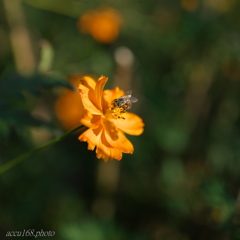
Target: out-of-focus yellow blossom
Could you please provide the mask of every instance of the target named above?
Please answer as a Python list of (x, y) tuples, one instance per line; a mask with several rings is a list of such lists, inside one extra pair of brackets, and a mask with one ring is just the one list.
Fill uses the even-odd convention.
[(112, 8), (98, 8), (100, 9), (91, 10), (87, 12), (79, 18), (78, 25), (79, 30), (84, 33), (90, 34), (93, 38), (99, 42), (104, 43), (109, 43), (114, 42), (117, 38), (119, 34), (122, 21), (122, 18), (120, 13), (116, 10)]
[(56, 101), (54, 106), (56, 115), (64, 129), (69, 130), (79, 125), (80, 125), (80, 119), (82, 118), (84, 111), (83, 105), (81, 99), (78, 92), (79, 78), (80, 77), (74, 76), (69, 79), (71, 83), (75, 90), (64, 89), (61, 94), (59, 98)]

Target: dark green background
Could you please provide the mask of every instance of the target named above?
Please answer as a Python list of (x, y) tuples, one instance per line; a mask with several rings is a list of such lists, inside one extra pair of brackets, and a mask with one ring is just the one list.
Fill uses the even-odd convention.
[[(240, 181), (240, 19), (239, 11), (240, 5), (239, 1), (231, 1), (232, 5), (224, 4), (229, 1), (211, 0), (199, 1), (195, 11), (187, 11), (178, 0), (169, 1), (165, 0), (133, 1), (124, 0), (108, 1), (52, 0), (46, 1), (21, 1), (22, 10), (33, 44), (34, 53), (38, 63), (40, 59), (40, 49), (39, 44), (43, 39), (49, 43), (53, 52), (53, 60), (50, 74), (37, 72), (27, 77), (22, 75), (15, 69), (14, 54), (10, 40), (11, 28), (8, 23), (4, 3), (0, 2), (0, 161), (1, 165), (35, 146), (30, 130), (34, 127), (49, 133), (56, 137), (63, 133), (53, 109), (60, 87), (70, 87), (65, 76), (76, 73), (98, 76), (104, 75), (109, 77), (108, 88), (113, 88), (117, 70), (114, 54), (117, 48), (124, 46), (132, 51), (135, 61), (132, 67), (131, 89), (139, 101), (131, 110), (143, 118), (146, 126), (143, 135), (136, 137), (129, 136), (136, 150), (133, 155), (124, 154), (122, 161), (106, 163), (95, 158), (95, 152), (87, 151), (87, 144), (79, 142), (75, 134), (29, 158), (0, 176), (0, 239), (5, 239), (7, 231), (21, 231), (31, 229), (57, 232), (55, 237), (42, 239), (75, 240), (212, 240), (240, 239), (238, 194)], [(123, 23), (117, 40), (109, 44), (99, 43), (89, 35), (82, 34), (77, 28), (77, 19), (87, 11), (102, 6), (116, 8), (122, 15)], [(51, 121), (44, 121), (40, 118), (32, 116), (31, 111), (40, 103), (47, 107)]]

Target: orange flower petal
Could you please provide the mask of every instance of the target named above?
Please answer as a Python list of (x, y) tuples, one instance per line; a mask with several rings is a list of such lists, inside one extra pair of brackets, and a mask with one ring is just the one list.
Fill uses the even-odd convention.
[(113, 159), (120, 161), (122, 158), (122, 152), (120, 150), (112, 148), (108, 148), (103, 145), (100, 145), (96, 150), (96, 155), (98, 159), (102, 159), (106, 162)]
[(89, 88), (88, 88), (85, 86), (81, 84), (79, 86), (79, 90), (82, 100), (83, 104), (85, 109), (89, 111), (90, 113), (98, 115), (101, 115), (102, 113), (91, 100), (89, 96)]
[(96, 81), (92, 78), (88, 76), (83, 76), (85, 77), (80, 78), (80, 84), (88, 88), (89, 90), (88, 95), (91, 102), (100, 109), (99, 105), (98, 100), (96, 97), (95, 92), (96, 85)]
[(124, 114), (124, 118), (126, 119), (111, 119), (111, 121), (115, 124), (117, 128), (128, 134), (133, 135), (139, 135), (143, 133), (144, 129), (143, 130), (144, 124), (141, 118), (137, 115), (132, 113), (127, 112)]
[(118, 149), (114, 148), (110, 145), (106, 139), (103, 129), (100, 124), (100, 126), (98, 128), (94, 129), (91, 128), (82, 133), (79, 137), (79, 140), (82, 141), (88, 142), (88, 150), (94, 150), (96, 146), (96, 152), (97, 158), (102, 158), (105, 162), (111, 159), (121, 160), (122, 156), (122, 151)]
[(91, 129), (91, 128), (87, 130), (80, 135), (78, 139), (81, 141), (88, 142), (88, 150), (94, 150), (95, 146), (97, 146), (99, 142), (100, 136), (101, 138), (101, 133), (103, 129), (100, 127), (96, 128), (98, 129)]
[(80, 83), (85, 86), (91, 90), (95, 91), (93, 90), (95, 90), (96, 82), (94, 79), (88, 76), (83, 76), (85, 77), (80, 78)]
[(126, 153), (130, 153), (132, 154), (134, 150), (134, 148), (132, 144), (121, 131), (118, 131), (118, 138), (114, 140), (111, 137), (105, 130), (102, 134), (104, 134), (107, 141), (112, 147), (121, 151), (122, 152)]
[(111, 121), (106, 119), (102, 119), (102, 123), (105, 131), (104, 130), (102, 134), (105, 135), (105, 138), (108, 144), (110, 144), (112, 148), (118, 149), (125, 153), (133, 153), (134, 149), (132, 144), (126, 137), (122, 132), (117, 130), (115, 124)]
[(122, 159), (122, 151), (116, 148), (113, 148), (108, 142), (106, 138), (106, 135), (104, 130), (101, 134), (101, 138), (99, 140), (98, 145), (96, 150), (97, 158), (102, 158), (106, 163), (109, 159), (113, 159), (120, 160)]
[(84, 114), (81, 120), (81, 124), (82, 124), (89, 128), (92, 127), (90, 128), (94, 128), (98, 126), (100, 122), (101, 118), (101, 116), (99, 115), (92, 115), (89, 111), (85, 110)]
[(102, 107), (102, 101), (103, 89), (105, 85), (108, 80), (108, 78), (102, 75), (103, 76), (100, 76), (96, 84), (95, 90), (95, 94), (97, 101), (98, 105), (97, 105), (99, 109), (103, 110)]
[(107, 118), (102, 118), (102, 124), (104, 128), (107, 133), (111, 138), (113, 140), (117, 140), (118, 138), (118, 130), (117, 130), (115, 125), (112, 121), (105, 119)]
[(104, 90), (103, 95), (104, 99), (107, 103), (111, 103), (114, 99), (118, 98), (124, 95), (124, 91), (119, 89), (117, 86), (115, 89), (111, 90)]

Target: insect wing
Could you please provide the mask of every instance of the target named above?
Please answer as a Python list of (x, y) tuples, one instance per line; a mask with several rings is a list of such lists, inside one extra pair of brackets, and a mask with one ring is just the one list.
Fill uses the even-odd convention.
[(132, 93), (131, 89), (129, 92), (128, 90), (124, 96), (125, 97), (130, 98), (132, 94)]
[(130, 102), (133, 103), (137, 102), (138, 100), (138, 99), (134, 97), (130, 97)]

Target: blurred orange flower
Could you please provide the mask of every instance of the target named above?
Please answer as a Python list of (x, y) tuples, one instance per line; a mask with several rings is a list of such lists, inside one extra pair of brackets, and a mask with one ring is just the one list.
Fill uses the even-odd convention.
[(85, 33), (91, 34), (94, 39), (102, 43), (110, 43), (114, 41), (115, 41), (119, 34), (120, 28), (121, 22), (122, 24), (122, 19), (121, 15), (117, 10), (110, 8), (105, 8), (103, 9), (95, 10), (91, 10), (87, 12), (80, 18), (78, 22), (78, 26), (79, 30)]
[(123, 111), (125, 110), (117, 107), (114, 100), (124, 95), (124, 92), (117, 87), (112, 90), (103, 90), (108, 78), (103, 76), (99, 77), (97, 82), (87, 76), (80, 79), (79, 90), (85, 111), (83, 118), (81, 119), (81, 123), (89, 128), (79, 136), (79, 140), (82, 141), (88, 142), (88, 150), (94, 150), (96, 146), (96, 152), (97, 158), (101, 158), (106, 162), (110, 159), (122, 160), (122, 153), (133, 153), (134, 149), (132, 143), (128, 140), (123, 132), (132, 135), (140, 135), (143, 131), (144, 124), (141, 118), (135, 114)]
[(80, 119), (83, 117), (84, 109), (81, 99), (78, 92), (79, 78), (78, 76), (74, 76), (69, 79), (72, 85), (75, 89), (75, 91), (73, 90), (66, 89), (62, 90), (61, 94), (57, 100), (56, 101), (54, 107), (56, 115), (64, 129), (66, 130), (70, 130), (80, 125)]

